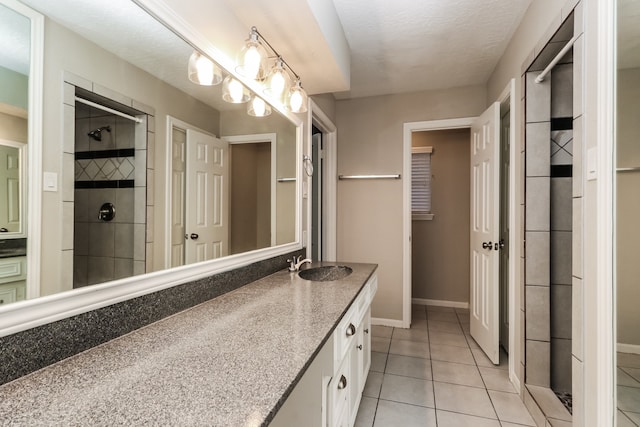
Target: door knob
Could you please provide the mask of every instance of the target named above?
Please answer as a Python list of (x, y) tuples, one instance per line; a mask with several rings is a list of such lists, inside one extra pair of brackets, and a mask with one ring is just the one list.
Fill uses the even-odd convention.
[(190, 238), (194, 240), (197, 240), (199, 236), (199, 235), (195, 233), (191, 233)]
[(491, 241), (487, 242), (483, 242), (482, 244), (482, 248), (485, 249), (491, 250), (493, 247), (493, 245)]

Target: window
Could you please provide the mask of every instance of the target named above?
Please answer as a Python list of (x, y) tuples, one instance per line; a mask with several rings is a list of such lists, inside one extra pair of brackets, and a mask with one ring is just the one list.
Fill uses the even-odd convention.
[(432, 147), (412, 147), (412, 174), (411, 191), (412, 197), (411, 201), (412, 209), (412, 220), (429, 220), (433, 219), (433, 215), (431, 211), (431, 161)]

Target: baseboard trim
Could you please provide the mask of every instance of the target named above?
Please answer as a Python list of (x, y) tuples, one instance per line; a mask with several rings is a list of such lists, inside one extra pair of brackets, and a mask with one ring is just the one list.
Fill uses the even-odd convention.
[(640, 354), (640, 345), (629, 344), (621, 343), (617, 343), (617, 351), (623, 353)]
[(386, 326), (400, 328), (406, 328), (401, 320), (390, 319), (382, 318), (376, 318), (372, 317), (371, 319), (371, 323), (372, 325), (381, 326)]
[(441, 300), (437, 300), (417, 298), (412, 298), (412, 303), (419, 305), (429, 305), (445, 307), (458, 308), (469, 309), (469, 302), (462, 302)]

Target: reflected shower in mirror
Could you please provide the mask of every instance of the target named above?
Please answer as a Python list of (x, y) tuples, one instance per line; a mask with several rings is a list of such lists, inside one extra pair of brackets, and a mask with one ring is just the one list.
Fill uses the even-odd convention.
[(637, 258), (637, 243), (640, 239), (640, 228), (637, 223), (640, 216), (640, 121), (637, 116), (640, 109), (640, 0), (618, 0), (617, 5), (618, 28), (617, 41), (616, 136), (616, 159), (615, 250), (615, 285), (617, 297), (617, 338), (617, 372), (613, 378), (617, 378), (617, 426), (640, 425), (640, 311), (637, 306), (640, 301), (640, 265)]
[[(194, 48), (130, 0), (113, 0), (107, 8), (98, 0), (23, 0), (26, 5), (45, 15), (43, 113), (43, 170), (57, 186), (42, 197), (41, 243), (41, 283), (27, 283), (26, 295), (44, 296), (72, 289), (288, 243), (296, 240), (296, 182), (276, 183), (279, 177), (295, 177), (299, 133), (296, 124), (275, 109), (268, 117), (249, 117), (246, 106), (223, 102), (220, 86), (204, 86), (189, 80), (188, 67)], [(230, 138), (271, 134), (267, 193), (256, 187), (249, 190), (262, 200), (259, 208), (269, 210), (269, 227), (261, 229), (260, 239), (238, 241), (233, 231), (254, 227), (256, 220), (232, 210), (234, 181), (243, 178), (243, 172), (256, 172), (243, 161), (232, 167), (229, 150)], [(26, 126), (21, 139), (0, 135), (0, 140), (27, 142)], [(8, 74), (9, 65), (0, 63), (0, 78), (5, 79)], [(94, 16), (100, 16), (100, 25), (88, 25)], [(3, 61), (7, 56), (5, 43), (0, 43)], [(23, 92), (21, 104), (25, 109), (28, 92)], [(29, 35), (29, 20), (17, 14), (25, 23)], [(2, 24), (2, 32), (14, 27)], [(5, 108), (0, 110), (0, 122), (4, 118)], [(0, 107), (8, 102), (0, 97)]]

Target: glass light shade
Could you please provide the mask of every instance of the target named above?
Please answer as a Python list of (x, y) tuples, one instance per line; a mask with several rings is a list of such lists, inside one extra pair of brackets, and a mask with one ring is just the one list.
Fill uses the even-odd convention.
[(290, 90), (288, 95), (287, 106), (289, 110), (295, 113), (303, 113), (307, 111), (308, 97), (306, 93), (302, 87), (299, 78), (295, 84)]
[(222, 92), (222, 97), (224, 101), (231, 103), (244, 103), (250, 100), (250, 95), (247, 89), (237, 80), (231, 76), (227, 76), (223, 81)]
[(264, 92), (276, 100), (283, 102), (284, 97), (290, 89), (291, 81), (289, 74), (284, 67), (283, 61), (279, 58), (272, 69), (267, 79), (266, 87)]
[(194, 51), (189, 59), (188, 68), (188, 77), (191, 82), (201, 85), (208, 86), (216, 85), (222, 82), (222, 70), (208, 58), (204, 56), (197, 51)]
[(252, 79), (261, 81), (267, 76), (267, 61), (268, 55), (266, 50), (259, 41), (257, 30), (253, 27), (249, 39), (245, 41), (245, 45), (238, 54), (237, 61), (236, 71), (243, 76)]
[(259, 117), (263, 117), (271, 115), (271, 106), (262, 99), (256, 96), (254, 96), (251, 101), (247, 105), (247, 112), (250, 116)]

